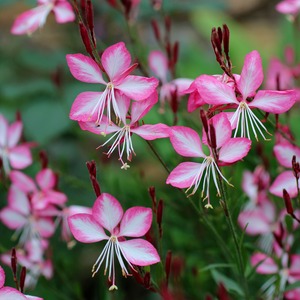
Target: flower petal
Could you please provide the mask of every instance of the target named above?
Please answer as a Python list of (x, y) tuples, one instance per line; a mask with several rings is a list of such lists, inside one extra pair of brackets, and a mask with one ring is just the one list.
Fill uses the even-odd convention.
[(266, 254), (262, 253), (255, 253), (251, 258), (251, 262), (252, 266), (256, 266), (257, 264), (262, 263), (256, 268), (256, 272), (262, 274), (276, 274), (278, 271), (278, 267), (277, 265), (272, 258), (268, 257)]
[(47, 168), (46, 169), (42, 169), (36, 176), (36, 181), (41, 189), (44, 190), (52, 189), (55, 186), (56, 182), (56, 177), (54, 173), (51, 169)]
[(101, 83), (106, 85), (106, 83), (103, 79), (101, 71), (99, 67), (95, 61), (91, 58), (82, 54), (67, 54), (66, 57), (67, 63), (69, 67), (71, 74), (78, 80), (83, 82), (92, 83)]
[(126, 241), (122, 242), (118, 242), (122, 250), (122, 252), (128, 261), (133, 264), (139, 266), (146, 266), (160, 262), (160, 258), (156, 250), (153, 245), (149, 243), (149, 242), (142, 239), (134, 239)]
[(201, 163), (188, 162), (185, 162), (181, 163), (171, 172), (166, 181), (167, 184), (170, 184), (175, 187), (182, 188), (187, 188), (191, 186), (193, 182), (201, 167)]
[(83, 243), (91, 243), (100, 241), (108, 238), (103, 229), (95, 219), (89, 214), (76, 214), (69, 217), (68, 218), (68, 223), (71, 231), (75, 239)]
[(4, 287), (0, 289), (0, 299), (3, 300), (27, 300), (26, 296), (22, 294), (22, 293), (15, 289), (10, 287)]
[(143, 139), (148, 140), (154, 140), (160, 138), (164, 138), (169, 137), (169, 128), (167, 125), (158, 123), (160, 124), (148, 125), (144, 125), (131, 129), (131, 133), (132, 132), (142, 137)]
[(103, 66), (105, 70), (108, 75), (111, 82), (118, 79), (119, 76), (128, 69), (131, 63), (131, 56), (124, 43), (123, 42), (119, 42), (119, 43), (113, 45), (107, 48), (103, 53), (101, 57), (101, 61)]
[(252, 108), (258, 108), (266, 112), (268, 112), (276, 114), (280, 114), (286, 112), (293, 106), (295, 102), (297, 97), (297, 93), (293, 90), (281, 91), (263, 90), (259, 90), (261, 91), (258, 91), (254, 99), (251, 103), (248, 103), (248, 106)]
[(246, 55), (243, 68), (241, 74), (240, 78), (237, 84), (239, 91), (242, 93), (244, 101), (247, 97), (251, 97), (254, 96), (256, 91), (260, 86), (262, 84), (263, 78), (262, 60), (258, 51), (255, 50)]
[(125, 212), (120, 225), (120, 231), (118, 235), (121, 236), (138, 237), (142, 236), (146, 234), (150, 228), (152, 223), (152, 211), (150, 208), (140, 207), (133, 207), (131, 208), (130, 208)]
[(274, 151), (275, 156), (280, 164), (285, 167), (290, 168), (292, 168), (292, 159), (295, 154), (296, 158), (296, 162), (300, 160), (300, 148), (297, 147), (289, 143), (285, 143), (283, 144), (279, 144), (275, 145), (273, 149)]
[(34, 191), (36, 191), (36, 186), (34, 182), (30, 177), (19, 171), (11, 171), (10, 174), (10, 178), (13, 183), (20, 189), (26, 193)]
[(0, 212), (0, 219), (3, 224), (9, 228), (15, 230), (23, 227), (27, 222), (27, 217), (23, 215), (19, 212), (14, 210), (9, 207), (4, 207)]
[(94, 110), (98, 102), (103, 94), (103, 92), (83, 92), (78, 95), (74, 101), (70, 111), (69, 117), (73, 120), (86, 122), (91, 121), (96, 121), (97, 117), (97, 110)]
[(123, 210), (120, 204), (117, 199), (116, 199), (111, 195), (106, 193), (102, 193), (96, 200), (92, 209), (92, 214), (95, 220), (103, 227), (108, 230), (109, 230), (111, 234), (117, 225), (118, 225), (122, 218), (123, 214)]
[(8, 123), (6, 119), (3, 115), (0, 114), (0, 146), (7, 146), (8, 133), (9, 127)]
[(28, 145), (19, 145), (21, 146), (17, 146), (9, 150), (9, 155), (8, 155), (10, 162), (11, 166), (16, 169), (23, 169), (27, 167), (32, 164), (32, 159), (31, 152)]
[(8, 204), (10, 208), (18, 212), (23, 215), (29, 215), (30, 211), (30, 206), (28, 196), (23, 191), (19, 189), (16, 185), (12, 184), (9, 189), (8, 194)]
[(54, 234), (55, 230), (55, 224), (52, 219), (52, 218), (47, 217), (44, 217), (37, 219), (34, 227), (39, 233), (43, 238), (49, 238)]
[(150, 68), (153, 72), (162, 82), (166, 82), (167, 81), (168, 63), (167, 58), (163, 52), (158, 50), (154, 50), (156, 51), (151, 51), (148, 58), (148, 63)]
[(283, 197), (283, 189), (286, 189), (290, 196), (292, 198), (296, 197), (298, 193), (297, 189), (296, 180), (295, 175), (294, 177), (293, 171), (285, 171), (276, 177), (269, 190), (270, 192), (271, 193), (279, 197)]
[(2, 267), (0, 265), (0, 289), (4, 286), (5, 280), (5, 273)]
[(192, 129), (188, 127), (180, 126), (174, 126), (170, 128), (170, 140), (174, 148), (177, 153), (183, 156), (190, 157), (205, 157), (205, 155), (202, 150), (202, 145), (198, 133)]
[(62, 2), (56, 2), (56, 3), (53, 9), (55, 16), (56, 20), (58, 23), (62, 23), (71, 22), (75, 20), (75, 18), (76, 18), (71, 5), (66, 1)]
[[(20, 139), (23, 127), (23, 126), (22, 122), (18, 121), (16, 122), (15, 122), (9, 126), (7, 140), (8, 138), (7, 144), (9, 148), (16, 146), (16, 145)], [(1, 146), (1, 142), (0, 144)]]
[(111, 122), (109, 125), (109, 121), (107, 117), (105, 116), (104, 115), (99, 126), (94, 123), (96, 122), (79, 122), (80, 127), (82, 130), (86, 130), (95, 134), (102, 135), (104, 135), (112, 133), (120, 130), (121, 128), (113, 123)]
[(229, 163), (233, 163), (241, 159), (247, 155), (251, 147), (251, 142), (252, 141), (247, 138), (232, 138), (222, 146), (219, 152), (219, 160), (223, 162)]

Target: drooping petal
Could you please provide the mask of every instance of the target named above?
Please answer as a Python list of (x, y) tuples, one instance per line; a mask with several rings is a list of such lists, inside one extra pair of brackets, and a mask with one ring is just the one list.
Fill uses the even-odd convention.
[(143, 139), (148, 140), (154, 140), (160, 138), (164, 138), (169, 137), (169, 128), (167, 125), (159, 123), (160, 124), (148, 125), (144, 125), (131, 129), (131, 133), (132, 132), (142, 137)]
[(99, 67), (95, 61), (91, 58), (82, 54), (67, 54), (66, 57), (67, 63), (69, 67), (71, 74), (78, 80), (83, 82), (92, 83), (99, 83), (106, 84), (106, 83), (103, 79), (101, 71)]
[(71, 108), (70, 113), (69, 115), (70, 119), (78, 121), (87, 122), (92, 121), (90, 122), (96, 121), (97, 117), (97, 110), (94, 109), (96, 106), (103, 93), (101, 92), (83, 92), (78, 95), (74, 101)]
[(0, 114), (0, 146), (6, 146), (7, 144), (8, 134), (8, 130), (9, 126), (7, 121), (5, 117), (4, 119), (4, 116)]
[(28, 146), (26, 145), (19, 145), (9, 150), (9, 152), (8, 156), (11, 166), (16, 169), (23, 169), (27, 167), (32, 164), (32, 159), (31, 152)]
[(156, 250), (153, 245), (149, 243), (149, 242), (142, 239), (133, 239), (127, 241), (119, 242), (119, 244), (121, 248), (123, 253), (128, 261), (134, 265), (141, 266), (146, 266), (154, 264), (159, 262), (160, 258)]
[(96, 122), (79, 122), (80, 127), (82, 130), (86, 130), (99, 135), (109, 134), (120, 130), (120, 127), (111, 122), (109, 125), (109, 119), (105, 116), (104, 115), (99, 126), (94, 123)]
[(209, 104), (216, 105), (229, 104), (234, 103), (238, 105), (240, 104), (236, 98), (234, 90), (229, 86), (225, 83), (219, 81), (219, 80), (212, 76), (207, 75), (203, 75), (199, 77), (198, 77), (197, 81), (195, 81), (199, 94), (200, 94), (203, 101)]
[(260, 262), (260, 265), (256, 268), (256, 272), (262, 274), (276, 274), (278, 271), (278, 267), (277, 265), (272, 258), (268, 257), (266, 254), (262, 253), (255, 253), (251, 258), (251, 265), (254, 266), (258, 265)]
[(283, 189), (286, 189), (290, 196), (292, 198), (297, 196), (298, 192), (297, 190), (296, 179), (293, 173), (293, 171), (284, 171), (284, 172), (277, 176), (273, 183), (272, 184), (269, 190), (270, 192), (271, 193), (279, 197), (283, 197)]
[(150, 208), (140, 207), (133, 207), (131, 208), (130, 208), (125, 212), (120, 225), (120, 231), (118, 235), (119, 236), (138, 237), (142, 236), (146, 234), (150, 228), (152, 223), (152, 211)]
[(241, 159), (247, 155), (251, 147), (251, 142), (252, 141), (247, 138), (232, 138), (222, 146), (219, 152), (219, 160), (223, 162), (229, 163), (233, 163)]
[(23, 215), (19, 212), (14, 210), (9, 207), (4, 207), (0, 212), (0, 219), (3, 224), (9, 228), (15, 230), (21, 228), (25, 225), (27, 221), (27, 217)]
[(66, 1), (62, 2), (57, 2), (55, 5), (53, 9), (57, 23), (65, 23), (74, 21), (75, 19), (76, 18), (71, 5)]
[(71, 231), (75, 239), (83, 243), (91, 243), (100, 241), (108, 238), (104, 231), (104, 230), (99, 224), (93, 217), (92, 215), (88, 214), (76, 214), (69, 217), (68, 218), (68, 223)]
[(297, 97), (297, 93), (293, 90), (281, 91), (263, 90), (259, 90), (261, 91), (258, 91), (253, 101), (249, 103), (248, 104), (249, 107), (254, 108), (258, 108), (266, 112), (268, 112), (276, 114), (280, 114), (286, 112), (293, 106), (295, 102)]
[(180, 126), (174, 126), (170, 128), (170, 140), (174, 148), (177, 153), (183, 156), (190, 157), (205, 157), (205, 155), (202, 150), (202, 145), (198, 133), (192, 129), (188, 127)]
[(274, 151), (275, 156), (280, 164), (285, 167), (288, 168), (292, 168), (292, 159), (295, 154), (296, 158), (296, 162), (300, 160), (300, 148), (297, 147), (289, 143), (285, 143), (283, 144), (279, 144), (275, 145), (273, 149)]
[(123, 42), (119, 42), (119, 43), (113, 45), (107, 48), (103, 53), (101, 57), (101, 61), (104, 68), (109, 77), (111, 82), (118, 79), (119, 76), (128, 69), (131, 63), (131, 56)]
[(36, 176), (36, 180), (39, 186), (42, 190), (46, 190), (51, 189), (55, 186), (56, 182), (56, 177), (54, 173), (51, 169), (47, 168), (46, 169), (42, 169)]
[(156, 91), (150, 96), (150, 97), (144, 100), (136, 102), (133, 102), (131, 108), (131, 124), (135, 123), (136, 122), (145, 116), (158, 101), (158, 95)]
[(34, 182), (30, 177), (19, 171), (11, 171), (10, 174), (10, 178), (11, 180), (18, 188), (27, 193), (29, 192), (36, 191), (36, 186)]
[(28, 197), (26, 193), (25, 193), (16, 186), (17, 185), (12, 184), (9, 189), (8, 194), (8, 204), (10, 208), (16, 211), (25, 216), (30, 214), (30, 206)]
[[(9, 126), (7, 139), (7, 145), (10, 149), (11, 148), (15, 146), (16, 146), (20, 139), (23, 127), (23, 126), (22, 122), (18, 121), (16, 122), (15, 122)], [(0, 144), (1, 146), (1, 142)]]
[(167, 58), (164, 54), (164, 53), (158, 50), (154, 50), (156, 51), (151, 51), (148, 58), (148, 63), (150, 68), (153, 72), (163, 83), (167, 81), (168, 63)]
[(191, 186), (201, 167), (201, 163), (188, 162), (184, 162), (182, 163), (181, 163), (171, 172), (166, 181), (167, 184), (170, 184), (175, 187), (182, 188), (187, 188)]
[(256, 91), (260, 86), (262, 84), (263, 78), (263, 77), (262, 61), (259, 52), (255, 50), (246, 55), (243, 68), (241, 74), (240, 78), (237, 84), (239, 90), (242, 94), (244, 100), (248, 97), (254, 96)]
[(112, 233), (116, 226), (118, 225), (122, 218), (123, 214), (123, 210), (120, 204), (117, 199), (116, 199), (111, 195), (106, 193), (102, 193), (96, 200), (92, 209), (92, 213), (95, 220), (103, 227), (108, 230)]
[(158, 85), (159, 81), (155, 78), (153, 77), (149, 78), (140, 76), (129, 75), (117, 85), (114, 87), (133, 100), (139, 101), (147, 98), (153, 94)]
[(22, 294), (22, 293), (15, 289), (10, 287), (4, 287), (0, 289), (0, 299), (3, 300), (27, 300), (26, 296)]

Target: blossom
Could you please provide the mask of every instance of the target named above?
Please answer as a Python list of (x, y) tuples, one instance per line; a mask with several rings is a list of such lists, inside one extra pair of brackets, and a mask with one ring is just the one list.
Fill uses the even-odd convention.
[(298, 94), (293, 90), (280, 91), (268, 90), (264, 90), (256, 91), (262, 83), (263, 79), (263, 72), (261, 58), (257, 51), (253, 51), (246, 55), (244, 65), (240, 77), (236, 83), (236, 90), (218, 80), (212, 76), (204, 75), (197, 81), (197, 86), (202, 99), (207, 103), (217, 107), (221, 109), (230, 108), (236, 109), (234, 113), (229, 118), (232, 128), (236, 128), (234, 135), (235, 138), (240, 128), (241, 130), (241, 136), (250, 138), (250, 128), (252, 131), (257, 141), (258, 132), (266, 141), (263, 131), (268, 132), (266, 128), (259, 119), (251, 110), (257, 108), (269, 113), (280, 114), (289, 110), (294, 104)]
[(32, 164), (32, 158), (30, 150), (30, 144), (25, 144), (17, 145), (21, 137), (23, 126), (22, 121), (17, 121), (9, 125), (7, 121), (4, 116), (0, 114), (0, 158), (4, 167), (4, 171), (8, 174), (12, 168), (17, 169), (23, 169)]
[(91, 121), (100, 124), (106, 107), (107, 111), (107, 115), (109, 123), (111, 122), (111, 106), (117, 118), (121, 118), (120, 108), (123, 99), (120, 95), (124, 95), (135, 101), (140, 101), (149, 97), (155, 90), (158, 84), (158, 80), (154, 78), (148, 78), (140, 76), (129, 75), (137, 66), (137, 64), (131, 65), (131, 56), (122, 41), (107, 48), (103, 53), (101, 57), (101, 61), (103, 68), (109, 79), (109, 83), (104, 80), (99, 66), (94, 60), (81, 54), (69, 54), (66, 56), (68, 65), (73, 76), (78, 80), (89, 83), (99, 83), (105, 85), (105, 92), (84, 92), (78, 95), (71, 108), (70, 115), (70, 119), (84, 122)]
[[(128, 111), (130, 102), (128, 98), (120, 102), (126, 105), (120, 106), (120, 124), (111, 123), (108, 127), (106, 116), (103, 116), (102, 122), (97, 126), (92, 122), (79, 122), (81, 129), (86, 130), (99, 135), (114, 134), (104, 143), (99, 147), (102, 147), (111, 141), (114, 140), (107, 153), (108, 157), (113, 153), (116, 148), (118, 149), (119, 160), (121, 161), (123, 169), (127, 169), (129, 165), (125, 163), (122, 157), (126, 152), (126, 157), (128, 161), (131, 161), (133, 153), (135, 156), (132, 139), (132, 134), (136, 134), (147, 140), (155, 140), (153, 139), (168, 137), (168, 126), (163, 124), (145, 125), (138, 126), (138, 121), (146, 115), (157, 101), (157, 94), (155, 91), (148, 99), (141, 101), (132, 103), (129, 123), (127, 123), (126, 118)], [(125, 96), (121, 97), (125, 99)]]
[[(202, 198), (205, 194), (204, 200), (208, 199), (207, 208), (212, 207), (209, 196), (210, 182), (211, 176), (217, 191), (217, 195), (221, 196), (217, 178), (219, 175), (228, 185), (229, 183), (227, 180), (222, 174), (217, 164), (231, 164), (245, 157), (250, 149), (251, 145), (251, 141), (246, 138), (231, 138), (232, 129), (225, 113), (221, 113), (212, 118), (210, 121), (214, 128), (216, 139), (216, 147), (218, 159), (216, 159), (211, 148), (209, 146), (209, 155), (205, 154), (202, 149), (202, 144), (199, 135), (193, 129), (182, 126), (173, 126), (170, 130), (170, 140), (176, 152), (181, 155), (187, 157), (199, 157), (203, 158), (202, 163), (190, 162), (184, 162), (179, 164), (170, 174), (167, 179), (166, 183), (179, 188), (188, 188), (186, 192), (187, 192), (193, 187), (192, 193), (189, 195), (193, 195), (201, 184), (202, 182)], [(208, 146), (208, 143), (206, 135), (204, 134), (202, 141)]]
[(276, 10), (281, 13), (284, 14), (290, 15), (292, 18), (292, 20), (296, 18), (300, 11), (300, 1), (298, 0), (283, 0), (276, 5)]
[[(130, 208), (124, 213), (120, 203), (111, 195), (103, 192), (96, 200), (92, 209), (92, 214), (76, 214), (68, 218), (70, 229), (76, 240), (85, 243), (90, 243), (107, 240), (106, 244), (94, 265), (92, 269), (92, 277), (98, 272), (103, 262), (105, 262), (104, 276), (108, 271), (108, 278), (111, 283), (110, 290), (117, 289), (115, 282), (115, 267), (114, 256), (116, 255), (122, 270), (122, 275), (126, 277), (130, 275), (125, 265), (124, 259), (133, 270), (135, 265), (140, 266), (146, 266), (157, 263), (160, 259), (156, 250), (148, 241), (138, 238), (146, 234), (150, 228), (152, 221), (152, 212), (150, 208), (140, 207), (137, 206)], [(124, 237), (131, 237), (134, 239), (126, 240)], [(104, 230), (106, 230), (110, 233), (109, 237)]]
[(17, 35), (27, 34), (30, 35), (39, 28), (43, 27), (50, 12), (53, 12), (58, 23), (64, 23), (71, 22), (75, 20), (75, 15), (73, 11), (72, 7), (68, 1), (64, 0), (38, 0), (38, 6), (30, 10), (26, 11), (17, 17), (11, 29), (11, 33)]

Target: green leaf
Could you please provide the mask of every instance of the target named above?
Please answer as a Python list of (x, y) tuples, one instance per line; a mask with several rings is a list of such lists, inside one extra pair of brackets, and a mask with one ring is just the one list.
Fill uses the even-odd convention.
[(217, 263), (215, 264), (211, 264), (205, 267), (200, 269), (200, 270), (198, 271), (203, 272), (214, 269), (221, 268), (233, 268), (236, 266), (232, 264), (221, 263)]
[(288, 291), (295, 290), (293, 289), (300, 288), (300, 281), (297, 281), (291, 284), (286, 287), (285, 292)]

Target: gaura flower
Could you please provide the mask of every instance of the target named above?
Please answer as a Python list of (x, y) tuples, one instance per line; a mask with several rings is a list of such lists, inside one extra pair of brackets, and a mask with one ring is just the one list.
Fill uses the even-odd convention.
[(123, 99), (119, 96), (124, 95), (135, 101), (140, 101), (149, 97), (155, 90), (158, 84), (158, 80), (154, 78), (148, 78), (140, 76), (129, 75), (137, 66), (137, 64), (131, 65), (131, 57), (123, 42), (120, 42), (109, 47), (104, 51), (101, 57), (101, 63), (109, 79), (107, 83), (103, 78), (101, 70), (94, 60), (81, 54), (70, 54), (66, 56), (68, 65), (73, 76), (78, 80), (89, 83), (99, 83), (105, 85), (105, 92), (84, 92), (78, 95), (71, 108), (70, 115), (70, 119), (85, 122), (91, 121), (99, 125), (101, 121), (106, 107), (109, 124), (112, 117), (111, 106), (117, 118), (121, 118), (120, 106)]
[[(159, 255), (154, 247), (149, 242), (137, 237), (145, 235), (150, 228), (152, 221), (152, 209), (138, 206), (130, 208), (124, 213), (120, 203), (110, 194), (102, 193), (96, 200), (92, 209), (92, 214), (76, 214), (68, 218), (69, 225), (70, 229), (76, 240), (85, 243), (89, 243), (98, 242), (103, 240), (107, 240), (106, 244), (96, 261), (92, 269), (92, 277), (98, 272), (102, 264), (105, 260), (104, 275), (108, 272), (108, 278), (111, 283), (109, 290), (117, 289), (115, 282), (115, 267), (114, 256), (116, 256), (121, 267), (123, 276), (126, 277), (130, 274), (124, 262), (125, 260), (133, 270), (135, 265), (140, 266), (146, 266), (160, 262)], [(131, 237), (134, 239), (126, 240), (124, 237)], [(106, 234), (105, 230), (109, 232), (109, 235)]]
[(240, 128), (241, 130), (241, 136), (250, 138), (250, 131), (252, 131), (257, 141), (258, 132), (266, 141), (263, 131), (268, 132), (266, 128), (252, 110), (256, 108), (269, 113), (280, 114), (288, 111), (294, 104), (298, 94), (293, 90), (280, 91), (268, 90), (264, 90), (256, 91), (262, 83), (263, 79), (263, 72), (261, 58), (257, 51), (253, 51), (246, 55), (244, 65), (240, 77), (237, 81), (236, 90), (218, 80), (212, 76), (204, 75), (197, 81), (197, 86), (202, 99), (207, 103), (220, 108), (224, 105), (223, 109), (230, 108), (236, 109), (234, 113), (229, 118), (232, 128), (236, 128), (234, 135), (235, 138)]
[[(205, 207), (212, 208), (209, 195), (211, 176), (217, 191), (217, 195), (220, 195), (220, 191), (218, 183), (217, 176), (220, 176), (226, 183), (230, 185), (226, 178), (222, 174), (217, 164), (231, 164), (236, 162), (246, 156), (250, 149), (251, 145), (251, 141), (246, 138), (231, 138), (232, 129), (225, 113), (221, 113), (212, 118), (210, 121), (213, 125), (216, 137), (216, 148), (218, 160), (216, 161), (211, 148), (209, 147), (209, 154), (207, 155), (203, 152), (201, 141), (197, 132), (190, 128), (182, 126), (173, 126), (170, 130), (170, 140), (176, 152), (181, 155), (187, 157), (200, 157), (204, 159), (201, 163), (191, 162), (184, 162), (179, 164), (170, 174), (167, 179), (166, 183), (179, 188), (188, 188), (186, 192), (192, 189), (191, 196), (195, 193), (200, 185), (202, 185), (202, 194), (203, 200), (209, 200)], [(207, 145), (207, 138), (204, 134), (202, 141)]]
[(130, 166), (121, 158), (126, 154), (127, 161), (131, 161), (132, 157), (135, 153), (132, 140), (132, 134), (136, 134), (147, 140), (152, 140), (160, 138), (168, 137), (168, 126), (164, 124), (144, 125), (139, 126), (138, 121), (148, 113), (157, 101), (157, 94), (155, 91), (148, 99), (141, 101), (132, 103), (129, 124), (126, 120), (130, 102), (128, 98), (120, 102), (126, 105), (120, 105), (120, 114), (121, 112), (120, 124), (116, 124), (112, 123), (108, 125), (106, 116), (103, 116), (102, 121), (98, 127), (92, 122), (79, 122), (81, 129), (86, 130), (99, 135), (113, 134), (106, 142), (98, 147), (103, 147), (111, 141), (114, 140), (107, 153), (108, 157), (113, 153), (116, 148), (118, 149), (119, 160), (122, 162), (122, 169), (126, 169)]
[(293, 21), (296, 18), (300, 11), (300, 1), (298, 0), (283, 0), (276, 5), (276, 10), (281, 13), (283, 14), (290, 15)]
[(11, 33), (16, 35), (31, 34), (39, 28), (43, 27), (50, 12), (54, 13), (56, 21), (59, 23), (64, 23), (71, 22), (75, 20), (75, 15), (73, 11), (72, 7), (68, 1), (64, 0), (38, 0), (38, 6), (30, 10), (26, 11), (17, 17), (11, 29)]

